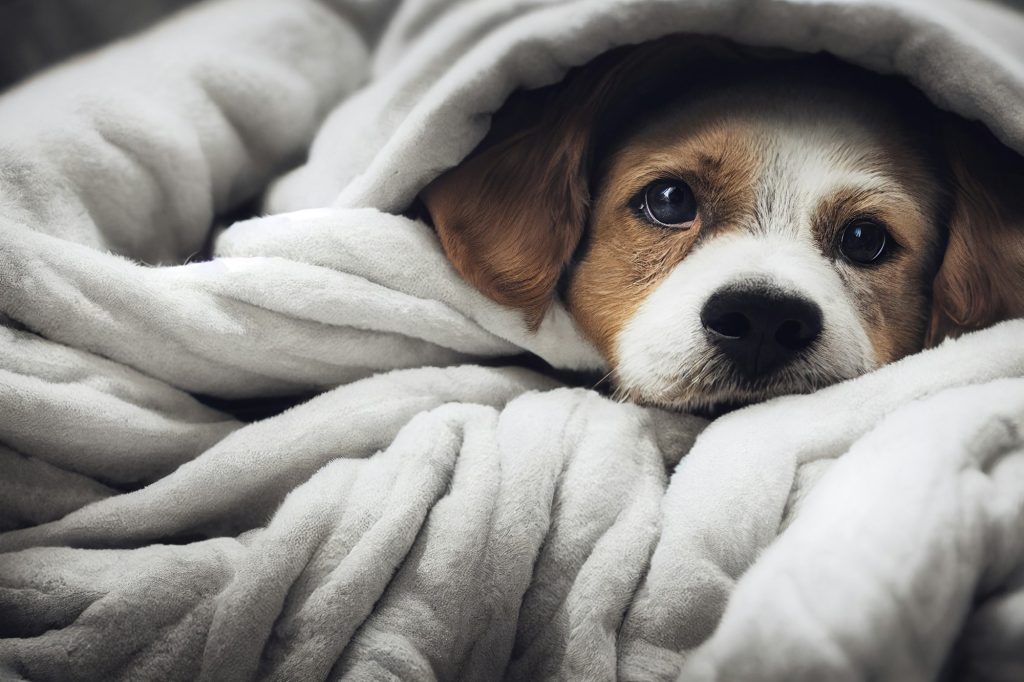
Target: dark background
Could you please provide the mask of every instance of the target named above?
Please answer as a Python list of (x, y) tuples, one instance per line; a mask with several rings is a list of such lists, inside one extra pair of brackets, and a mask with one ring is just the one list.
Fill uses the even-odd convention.
[(31, 73), (64, 58), (149, 26), (164, 15), (197, 1), (195, 0), (0, 0), (0, 90), (4, 90)]

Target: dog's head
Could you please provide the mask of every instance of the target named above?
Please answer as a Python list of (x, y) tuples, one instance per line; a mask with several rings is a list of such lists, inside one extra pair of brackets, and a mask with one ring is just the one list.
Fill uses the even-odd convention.
[(431, 184), (422, 196), (447, 253), (460, 274), (495, 301), (523, 309), (528, 324), (536, 326), (559, 290), (580, 328), (607, 357), (619, 393), (636, 401), (689, 409), (709, 409), (810, 390), (863, 373), (960, 332), (1024, 313), (1024, 180), (1019, 159), (977, 130), (934, 112), (911, 88), (825, 60), (780, 58), (751, 62), (733, 53), (665, 42), (599, 60), (520, 108), (540, 113), (524, 124), (522, 112), (509, 114), (475, 155)]

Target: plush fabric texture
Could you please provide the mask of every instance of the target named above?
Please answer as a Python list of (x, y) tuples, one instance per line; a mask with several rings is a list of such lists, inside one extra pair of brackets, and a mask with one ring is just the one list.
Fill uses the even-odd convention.
[[(501, 3), (215, 0), (30, 80), (0, 98), (0, 677), (29, 680), (497, 680), (831, 680), (1022, 679), (1024, 665), (1024, 320), (1008, 321), (811, 395), (782, 397), (713, 420), (610, 401), (593, 390), (560, 384), (562, 372), (604, 372), (602, 361), (556, 304), (537, 332), (459, 280), (428, 226), (401, 215), (424, 184), (461, 160), (485, 134), (490, 116), (515, 88), (545, 85), (610, 48), (680, 32), (718, 35), (749, 44), (829, 52), (870, 69), (905, 76), (940, 106), (988, 125), (1007, 145), (1024, 153), (1024, 18), (1008, 6), (964, 1), (594, 0)], [(273, 400), (294, 407), (254, 421), (241, 418), (240, 405)], [(229, 225), (230, 215), (266, 189), (264, 216)], [(529, 351), (552, 370), (512, 367), (509, 359)]]

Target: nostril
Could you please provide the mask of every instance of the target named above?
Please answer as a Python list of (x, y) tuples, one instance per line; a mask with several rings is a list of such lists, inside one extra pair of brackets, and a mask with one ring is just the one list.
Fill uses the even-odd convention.
[(721, 336), (733, 339), (740, 339), (747, 335), (751, 329), (751, 322), (746, 316), (738, 312), (728, 312), (704, 321), (705, 327), (710, 330)]
[(805, 324), (798, 320), (789, 319), (783, 322), (777, 329), (775, 333), (775, 339), (778, 344), (790, 350), (799, 350), (805, 348), (816, 336), (816, 332), (814, 332)]
[(747, 285), (724, 288), (712, 294), (702, 309), (700, 318), (710, 343), (742, 374), (748, 377), (764, 377), (796, 358), (816, 340), (823, 330), (823, 314), (819, 306), (810, 299), (773, 288)]

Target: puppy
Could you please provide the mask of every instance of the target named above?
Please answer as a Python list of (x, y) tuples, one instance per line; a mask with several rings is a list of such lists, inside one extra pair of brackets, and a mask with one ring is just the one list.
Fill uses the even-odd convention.
[(934, 344), (944, 337), (1024, 314), (1024, 180), (1020, 159), (977, 129), (938, 112), (908, 86), (824, 58), (742, 53), (736, 49), (677, 38), (603, 56), (553, 88), (517, 96), (505, 107), (476, 153), (429, 185), (420, 195), (450, 260), (463, 277), (494, 301), (523, 310), (526, 323), (536, 328), (555, 295), (560, 295), (579, 327), (606, 357), (618, 395), (636, 402), (711, 413), (786, 393), (807, 392), (863, 373)]

